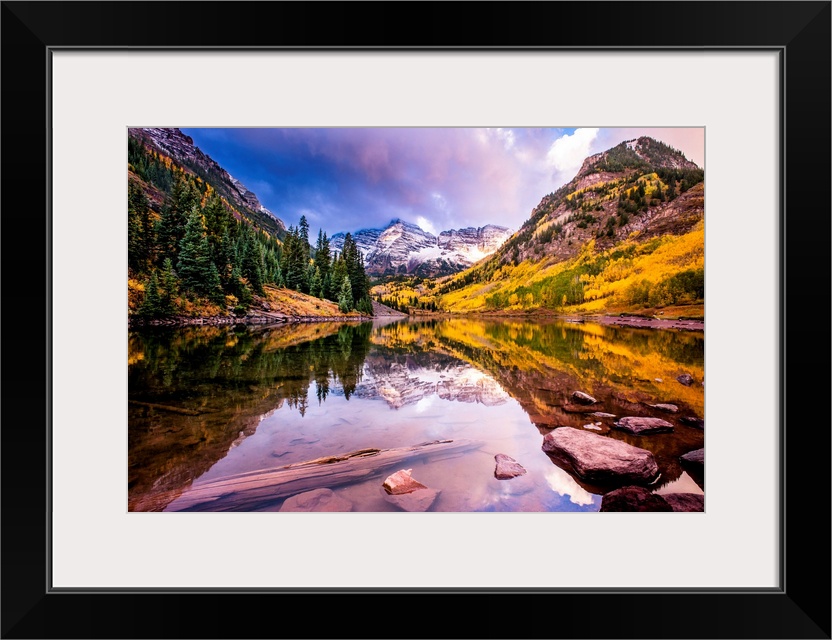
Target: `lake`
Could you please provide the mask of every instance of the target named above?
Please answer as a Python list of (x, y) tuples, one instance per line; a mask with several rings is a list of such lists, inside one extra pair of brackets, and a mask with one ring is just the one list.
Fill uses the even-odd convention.
[[(409, 469), (412, 479), (431, 489), (428, 512), (598, 512), (603, 495), (616, 486), (591, 484), (541, 449), (545, 435), (560, 427), (573, 427), (651, 451), (661, 473), (648, 489), (657, 493), (704, 494), (703, 474), (679, 461), (681, 455), (704, 447), (704, 427), (689, 418), (704, 418), (704, 332), (637, 329), (556, 320), (433, 318), (346, 324), (323, 322), (257, 327), (223, 327), (145, 328), (128, 333), (128, 507), (130, 511), (267, 511), (317, 509), (364, 512), (422, 510), (393, 497), (381, 486), (391, 474)], [(616, 428), (616, 421), (625, 416), (658, 417), (673, 424), (673, 432), (637, 436)], [(526, 473), (509, 479), (495, 478), (495, 455), (509, 455)], [(574, 391), (589, 394), (597, 401), (588, 406), (575, 400)], [(652, 405), (675, 404), (673, 412)], [(693, 384), (676, 380), (687, 373)]]

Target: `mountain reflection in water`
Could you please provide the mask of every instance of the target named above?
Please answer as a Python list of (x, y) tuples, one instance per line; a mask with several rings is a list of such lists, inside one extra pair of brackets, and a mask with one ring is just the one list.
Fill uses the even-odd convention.
[[(487, 320), (467, 318), (383, 323), (310, 323), (261, 328), (203, 327), (146, 329), (129, 333), (129, 471), (128, 506), (130, 511), (192, 510), (196, 490), (222, 479), (365, 449), (394, 449), (439, 440), (472, 441), (472, 448), (452, 454), (415, 456), (400, 466), (329, 487), (358, 511), (397, 511), (380, 488), (385, 477), (399, 468), (411, 468), (414, 479), (439, 492), (430, 511), (598, 511), (605, 488), (591, 486), (556, 465), (541, 448), (544, 435), (560, 425), (584, 428), (652, 451), (662, 474), (654, 489), (703, 492), (703, 478), (692, 478), (680, 467), (679, 456), (704, 445), (704, 431), (679, 422), (680, 416), (704, 417), (704, 335), (700, 332), (645, 330), (555, 321)], [(635, 437), (611, 428), (614, 418), (592, 416), (570, 399), (576, 389), (596, 397), (591, 411), (666, 418), (675, 424), (675, 432)], [(214, 505), (196, 505), (205, 510), (279, 510), (286, 496), (237, 504), (232, 493)], [(508, 454), (527, 470), (527, 474), (507, 481), (494, 478), (495, 454)], [(680, 410), (672, 416), (648, 405), (674, 403)], [(693, 376), (695, 383), (686, 387), (675, 379), (684, 372)]]

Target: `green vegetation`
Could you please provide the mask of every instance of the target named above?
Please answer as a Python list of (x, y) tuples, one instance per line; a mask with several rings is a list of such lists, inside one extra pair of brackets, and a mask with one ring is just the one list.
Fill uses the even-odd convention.
[[(277, 236), (260, 229), (216, 191), (211, 183), (177, 165), (171, 160), (146, 148), (140, 141), (129, 138), (128, 167), (132, 172), (128, 195), (128, 275), (131, 294), (130, 313), (147, 319), (184, 315), (224, 313), (228, 308), (237, 314), (247, 309), (256, 295), (263, 297), (265, 285), (276, 285), (339, 303), (343, 312), (356, 311), (372, 316), (368, 279), (364, 271), (363, 258), (348, 233), (341, 256), (331, 257), (327, 235), (320, 231), (315, 249), (309, 245), (309, 229), (305, 216), (301, 217), (298, 227), (290, 227), (282, 241)], [(345, 280), (351, 293), (348, 297), (341, 295)], [(151, 203), (148, 193), (163, 201)]]

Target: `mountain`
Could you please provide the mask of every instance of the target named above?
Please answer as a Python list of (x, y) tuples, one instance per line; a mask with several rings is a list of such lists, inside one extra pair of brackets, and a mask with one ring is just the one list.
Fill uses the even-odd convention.
[[(366, 271), (369, 275), (382, 276), (406, 274), (424, 277), (444, 276), (459, 272), (491, 254), (511, 235), (511, 231), (504, 227), (489, 225), (477, 228), (472, 227), (442, 231), (437, 237), (416, 225), (399, 219), (394, 219), (383, 229), (367, 229), (356, 232), (353, 237), (364, 258)], [(333, 250), (341, 251), (346, 234), (337, 232), (330, 240), (330, 245)]]
[(486, 260), (442, 283), (434, 296), (421, 298), (445, 310), (458, 311), (548, 308), (584, 312), (643, 309), (704, 303), (704, 171), (677, 150), (650, 137), (640, 137), (586, 158), (574, 179), (541, 199), (521, 228)]
[(192, 137), (185, 135), (179, 128), (132, 128), (127, 131), (129, 136), (143, 143), (146, 147), (167, 157), (174, 163), (188, 170), (208, 183), (215, 190), (257, 226), (262, 228), (271, 234), (281, 238), (285, 235), (286, 227), (283, 221), (261, 204), (256, 195), (231, 175), (209, 156), (195, 146)]

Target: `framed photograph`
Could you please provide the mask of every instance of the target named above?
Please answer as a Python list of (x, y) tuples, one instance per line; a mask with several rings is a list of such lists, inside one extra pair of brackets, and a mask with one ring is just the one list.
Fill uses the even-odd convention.
[[(381, 6), (359, 3), (3, 3), (5, 352), (4, 357), (2, 633), (5, 638), (285, 636), (273, 614), (310, 603), (340, 612), (308, 627), (310, 637), (389, 637), (402, 633), (354, 622), (417, 598), (460, 608), (471, 636), (527, 637), (540, 623), (520, 621), (510, 599), (559, 611), (554, 637), (830, 638), (830, 436), (821, 405), (830, 385), (813, 361), (829, 353), (828, 332), (796, 314), (829, 297), (830, 2), (484, 3), (475, 7), (485, 27), (464, 29), (473, 5), (399, 3), (396, 36), (371, 28)], [(407, 637), (437, 636), (435, 616), (409, 615)]]

